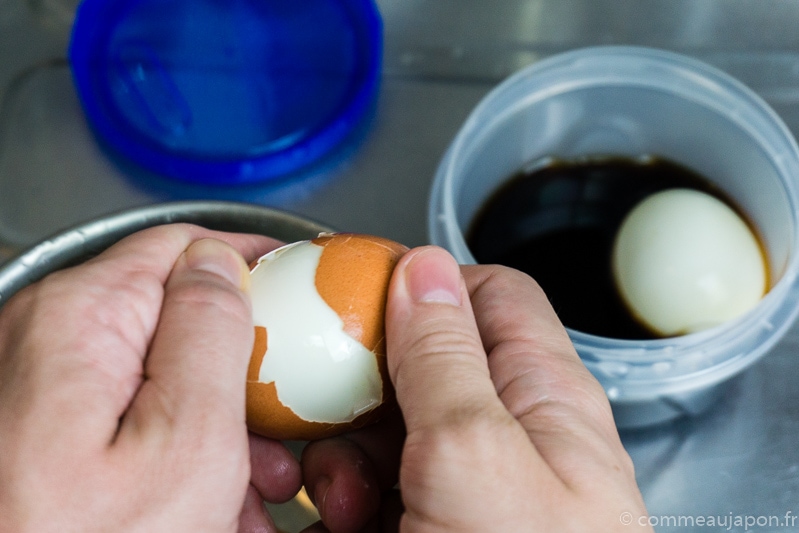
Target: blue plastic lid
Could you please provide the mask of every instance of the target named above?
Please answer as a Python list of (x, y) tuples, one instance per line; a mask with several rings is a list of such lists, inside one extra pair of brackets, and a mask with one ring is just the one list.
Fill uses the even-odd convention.
[(321, 157), (346, 138), (371, 107), (378, 84), (382, 51), (382, 24), (374, 0), (83, 0), (75, 17), (69, 53), (73, 77), (86, 117), (100, 139), (116, 151), (151, 171), (188, 181), (207, 183), (244, 183), (273, 178), (289, 173)]

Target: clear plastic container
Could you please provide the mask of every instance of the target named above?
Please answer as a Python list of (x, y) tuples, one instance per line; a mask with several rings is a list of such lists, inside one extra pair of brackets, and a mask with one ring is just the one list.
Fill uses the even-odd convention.
[(520, 71), (496, 87), (475, 108), (455, 138), (437, 170), (429, 206), (430, 241), (449, 249), (461, 263), (475, 263), (463, 234), (479, 207), (502, 182), (523, 167), (547, 157), (568, 159), (597, 155), (641, 156), (658, 155), (690, 167), (723, 188), (756, 225), (767, 252), (773, 285), (756, 309), (738, 319), (705, 331), (667, 339), (636, 341), (605, 338), (569, 329), (570, 336), (583, 361), (604, 387), (612, 405), (619, 427), (639, 427), (660, 423), (687, 414), (699, 414), (724, 392), (724, 383), (768, 352), (793, 322), (799, 308), (799, 244), (799, 148), (785, 124), (759, 96), (732, 77), (698, 60), (646, 47), (586, 47), (549, 58)]

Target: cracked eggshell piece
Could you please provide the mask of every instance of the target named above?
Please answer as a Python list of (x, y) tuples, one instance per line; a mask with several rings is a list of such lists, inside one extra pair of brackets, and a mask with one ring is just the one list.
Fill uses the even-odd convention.
[(394, 392), (389, 379), (385, 357), (384, 315), (389, 281), (398, 260), (409, 248), (390, 240), (368, 235), (338, 233), (321, 235), (316, 239), (289, 244), (262, 256), (251, 268), (253, 312), (256, 338), (247, 375), (247, 423), (252, 432), (268, 437), (283, 440), (315, 440), (365, 426), (376, 421), (395, 406)]

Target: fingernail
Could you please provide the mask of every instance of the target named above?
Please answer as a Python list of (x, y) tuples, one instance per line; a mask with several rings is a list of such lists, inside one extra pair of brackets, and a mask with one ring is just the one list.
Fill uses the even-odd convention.
[(203, 271), (212, 273), (225, 279), (243, 291), (248, 291), (250, 279), (248, 267), (242, 257), (232, 248), (223, 242), (213, 239), (202, 239), (191, 244), (187, 249), (184, 254), (187, 265), (190, 269)]
[(461, 279), (460, 268), (452, 256), (441, 248), (433, 247), (426, 247), (411, 258), (406, 268), (406, 278), (411, 299), (418, 303), (441, 303), (457, 306), (461, 306)]

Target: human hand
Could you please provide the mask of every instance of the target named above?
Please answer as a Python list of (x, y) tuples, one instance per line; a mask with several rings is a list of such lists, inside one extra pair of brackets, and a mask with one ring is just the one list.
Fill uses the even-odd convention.
[[(646, 510), (635, 481), (633, 466), (620, 441), (604, 391), (580, 361), (564, 329), (539, 287), (523, 273), (497, 266), (470, 266), (459, 269), (452, 258), (440, 249), (428, 247), (412, 250), (401, 260), (392, 279), (387, 310), (388, 364), (408, 434), (402, 445), (401, 428), (392, 423), (308, 445), (303, 456), (304, 480), (328, 528), (333, 532), (394, 530), (400, 520), (402, 531), (449, 532), (637, 531), (638, 523), (623, 523), (623, 516), (646, 516)], [(398, 478), (404, 511), (390, 492)], [(324, 531), (321, 523), (307, 531)]]
[(253, 340), (246, 262), (279, 244), (265, 237), (222, 234), (186, 224), (151, 228), (127, 238), (85, 264), (53, 274), (17, 294), (0, 312), (0, 532), (195, 531), (274, 531), (274, 526), (263, 512), (261, 497), (276, 502), (288, 500), (300, 487), (299, 464), (280, 443), (248, 436), (245, 424), (245, 375)]

